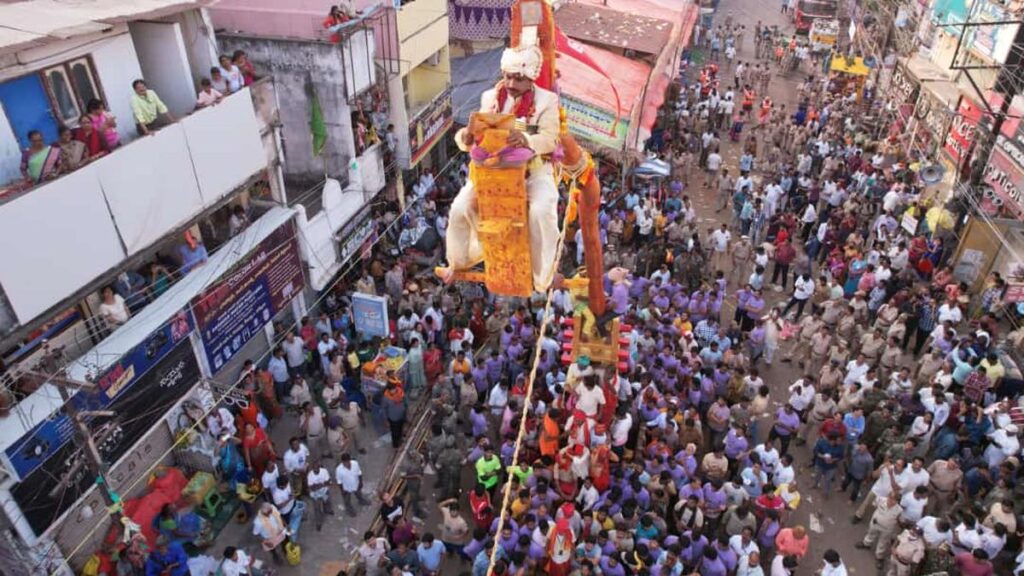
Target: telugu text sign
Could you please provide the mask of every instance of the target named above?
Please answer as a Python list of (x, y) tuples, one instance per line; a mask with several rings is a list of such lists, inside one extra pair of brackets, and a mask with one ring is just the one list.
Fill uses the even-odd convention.
[(577, 136), (599, 145), (615, 150), (623, 150), (629, 125), (628, 121), (620, 119), (616, 126), (614, 114), (597, 108), (563, 94), (560, 99), (566, 111), (569, 131)]
[(302, 263), (294, 237), (293, 224), (290, 221), (273, 232), (216, 284), (205, 290), (193, 300), (192, 308), (211, 370), (216, 373), (255, 335), (261, 333), (264, 326), (273, 319), (304, 286)]

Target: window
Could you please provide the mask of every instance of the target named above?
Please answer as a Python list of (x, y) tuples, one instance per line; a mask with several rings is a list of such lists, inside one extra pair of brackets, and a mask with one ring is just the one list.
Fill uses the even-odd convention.
[(71, 126), (77, 125), (79, 117), (86, 112), (87, 103), (93, 99), (103, 99), (91, 58), (83, 57), (60, 65), (45, 69), (43, 73), (44, 82), (51, 98), (56, 117), (61, 123)]

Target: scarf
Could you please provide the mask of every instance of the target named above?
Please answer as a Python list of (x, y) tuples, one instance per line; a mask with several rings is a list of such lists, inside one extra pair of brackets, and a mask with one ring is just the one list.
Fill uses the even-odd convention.
[[(529, 120), (534, 115), (534, 90), (531, 89), (514, 102), (515, 105), (512, 113), (517, 119), (521, 118)], [(497, 96), (497, 112), (504, 112), (509, 95), (503, 81), (499, 81), (496, 86)]]

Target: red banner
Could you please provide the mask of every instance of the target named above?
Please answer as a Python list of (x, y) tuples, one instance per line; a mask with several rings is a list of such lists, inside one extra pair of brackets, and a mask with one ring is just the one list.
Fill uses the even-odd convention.
[(973, 143), (979, 122), (982, 116), (982, 111), (973, 101), (966, 97), (962, 97), (956, 114), (953, 118), (946, 136), (944, 147), (945, 151), (958, 167), (960, 166), (968, 154)]

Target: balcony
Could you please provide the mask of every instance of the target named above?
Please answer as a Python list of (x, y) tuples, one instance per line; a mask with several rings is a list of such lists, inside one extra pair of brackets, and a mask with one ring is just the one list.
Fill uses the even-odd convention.
[(138, 254), (218, 203), (235, 190), (262, 174), (268, 164), (260, 133), (277, 117), (273, 98), (267, 96), (268, 82), (235, 93), (214, 106), (196, 111), (148, 137), (138, 138), (74, 172), (10, 196), (0, 206), (0, 244), (18, 249), (5, 251), (0, 281), (20, 324), (27, 324), (129, 258)]

